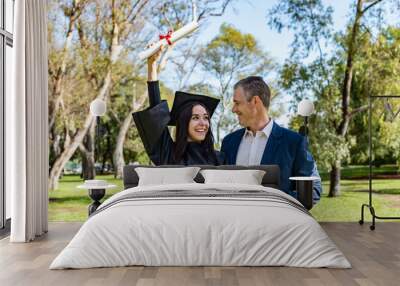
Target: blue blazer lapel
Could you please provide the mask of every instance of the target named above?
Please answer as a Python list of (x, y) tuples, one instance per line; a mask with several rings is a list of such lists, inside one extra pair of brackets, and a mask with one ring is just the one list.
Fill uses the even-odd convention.
[(277, 153), (277, 148), (279, 147), (282, 136), (282, 129), (279, 125), (274, 122), (273, 121), (273, 125), (270, 137), (269, 137), (265, 148), (263, 154), (261, 162), (261, 164), (265, 165), (266, 164), (272, 164), (277, 160), (274, 160), (274, 157)]
[(238, 152), (239, 147), (242, 139), (245, 132), (245, 128), (242, 129), (238, 131), (236, 135), (232, 139), (230, 149), (231, 147), (230, 158), (230, 164), (236, 164), (236, 160)]

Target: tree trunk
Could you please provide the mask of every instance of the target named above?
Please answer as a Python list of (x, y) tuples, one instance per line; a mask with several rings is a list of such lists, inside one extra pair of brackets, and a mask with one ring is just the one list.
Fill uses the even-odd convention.
[[(82, 157), (82, 178), (86, 180), (93, 179), (95, 178), (96, 174), (95, 168), (94, 147), (95, 126), (95, 122), (93, 121), (89, 131), (86, 135), (84, 139), (82, 144), (80, 145), (80, 149)], [(96, 138), (97, 141), (100, 138)]]
[(50, 150), (49, 155), (50, 153), (49, 160), (49, 167), (51, 168), (53, 165), (55, 158), (56, 158), (60, 155), (62, 151), (61, 140), (61, 136), (62, 135), (51, 132), (50, 133), (51, 136), (50, 141)]
[[(351, 118), (350, 107), (351, 92), (353, 75), (354, 70), (353, 67), (354, 60), (357, 50), (357, 44), (356, 46), (357, 36), (361, 23), (361, 19), (363, 15), (362, 7), (364, 0), (357, 0), (356, 13), (352, 28), (352, 32), (347, 46), (348, 48), (346, 65), (344, 77), (343, 81), (342, 92), (341, 121), (336, 131), (339, 136), (345, 137), (347, 133)], [(340, 177), (341, 169), (340, 171), (341, 162), (337, 161), (332, 167), (330, 174), (330, 180), (329, 197), (334, 197), (340, 195)]]
[[(136, 89), (136, 84), (133, 88), (133, 92), (132, 109), (128, 113), (120, 126), (117, 138), (112, 160), (113, 160), (114, 174), (115, 178), (122, 178), (123, 172), (123, 168), (125, 165), (123, 154), (123, 146), (126, 139), (126, 136), (133, 120), (132, 113), (137, 110), (142, 108), (146, 100), (147, 96), (147, 91), (137, 98)], [(159, 73), (165, 66), (168, 58), (169, 53), (166, 55), (164, 55), (163, 61), (158, 68)]]
[(122, 178), (123, 170), (124, 165), (125, 167), (125, 163), (123, 155), (123, 147), (126, 137), (126, 135), (133, 120), (132, 117), (132, 113), (130, 110), (128, 114), (126, 117), (120, 127), (117, 138), (115, 148), (113, 154), (113, 160), (115, 176), (117, 178)]
[(363, 0), (358, 0), (357, 3), (355, 19), (353, 24), (352, 31), (348, 44), (348, 49), (346, 65), (343, 83), (342, 90), (342, 118), (338, 128), (337, 133), (342, 136), (346, 135), (351, 118), (349, 109), (350, 109), (351, 90), (352, 86), (353, 70), (353, 66), (354, 60), (357, 50), (357, 44), (356, 46), (357, 36), (361, 24), (361, 20), (363, 13), (362, 8), (363, 4)]
[[(92, 115), (88, 113), (85, 120), (82, 128), (76, 133), (71, 142), (68, 146), (56, 160), (50, 172), (48, 186), (49, 190), (53, 190), (58, 188), (58, 181), (63, 169), (65, 165), (70, 159), (72, 157), (76, 150), (82, 142), (90, 127), (94, 119)], [(120, 47), (119, 42), (119, 27), (113, 18), (113, 29), (112, 38), (109, 57), (111, 61), (107, 68), (108, 70), (105, 77), (102, 85), (98, 93), (97, 99), (106, 100), (112, 81), (112, 68), (113, 64), (117, 61), (122, 51), (121, 45)]]
[(221, 146), (221, 136), (220, 132), (223, 119), (224, 119), (225, 109), (224, 105), (222, 105), (221, 108), (221, 115), (220, 113), (217, 120), (216, 131), (216, 141), (215, 143), (219, 146)]
[(96, 175), (94, 161), (93, 153), (92, 152), (88, 152), (83, 149), (80, 149), (82, 156), (82, 173), (81, 175), (82, 179), (86, 180), (90, 180), (95, 178)]
[(112, 148), (112, 146), (110, 138), (111, 130), (108, 123), (103, 126), (105, 129), (106, 130), (104, 136), (103, 134), (103, 139), (105, 139), (106, 140), (105, 149), (102, 155), (102, 163), (101, 174), (104, 174), (109, 171), (109, 169), (107, 165), (107, 161), (110, 160), (111, 163), (112, 159), (112, 155), (111, 155), (113, 151)]
[[(65, 148), (61, 155), (56, 159), (52, 169), (51, 169), (49, 177), (49, 190), (53, 190), (58, 188), (58, 181), (62, 171), (65, 165), (70, 159), (73, 155), (76, 150), (82, 142), (94, 118), (89, 112), (82, 127), (73, 138), (71, 144), (69, 144), (67, 148)], [(104, 100), (106, 97), (111, 84), (111, 70), (109, 70), (107, 74), (102, 87), (97, 98)]]
[[(64, 151), (56, 160), (53, 165), (53, 166), (50, 171), (48, 185), (49, 190), (54, 190), (58, 189), (58, 181), (65, 165), (73, 154), (74, 150), (70, 146), (66, 149), (64, 149)], [(72, 149), (73, 151), (71, 152)]]
[(340, 161), (337, 161), (336, 164), (332, 165), (332, 168), (330, 172), (330, 184), (328, 197), (335, 197), (340, 196), (340, 185), (341, 169), (341, 165)]

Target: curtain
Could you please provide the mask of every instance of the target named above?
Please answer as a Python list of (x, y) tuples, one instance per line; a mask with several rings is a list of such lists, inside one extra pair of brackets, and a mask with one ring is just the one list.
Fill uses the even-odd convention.
[(6, 148), (7, 152), (6, 159), (7, 168), (6, 179), (6, 187), (11, 188), (11, 231), (10, 242), (27, 242), (32, 240), (46, 232), (48, 228), (48, 192), (47, 188), (48, 168), (48, 94), (47, 39), (47, 25), (46, 0), (19, 0), (15, 2), (14, 47), (14, 69), (13, 78), (14, 92), (7, 102), (6, 121)]

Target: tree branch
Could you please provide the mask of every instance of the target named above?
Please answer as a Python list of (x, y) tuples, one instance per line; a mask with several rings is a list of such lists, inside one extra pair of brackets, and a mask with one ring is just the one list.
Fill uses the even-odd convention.
[[(221, 10), (220, 12), (216, 13), (210, 13), (209, 16), (222, 16), (224, 13), (227, 7), (231, 1), (232, 0), (225, 0), (222, 5)], [(197, 16), (197, 21), (199, 21), (206, 16), (207, 12), (209, 12), (210, 11), (206, 8), (200, 12), (198, 18)]]
[(80, 151), (84, 153), (88, 153), (88, 152), (87, 148), (82, 144), (84, 143), (80, 143), (79, 146)]
[(372, 3), (362, 10), (362, 14), (363, 14), (368, 10), (374, 6), (378, 4), (383, 1), (385, 0), (378, 0)]
[(191, 0), (192, 6), (192, 17), (193, 21), (197, 21), (197, 7), (196, 0)]
[(115, 111), (111, 109), (109, 112), (110, 112), (113, 118), (117, 121), (118, 125), (122, 124), (121, 123), (121, 121), (118, 117), (118, 116)]
[[(144, 0), (146, 1), (143, 1), (137, 10), (136, 13), (132, 14), (133, 10), (128, 17), (127, 16), (128, 21), (132, 23), (133, 22), (135, 21), (138, 15), (140, 15), (141, 12), (146, 5), (147, 5), (148, 1), (149, 0)], [(137, 5), (140, 1), (139, 1), (135, 4), (135, 8)]]
[[(83, 29), (83, 24), (81, 20), (82, 19), (79, 19), (77, 24), (77, 28), (79, 40), (82, 50), (80, 51), (82, 60), (85, 60), (86, 56), (84, 55), (82, 51), (89, 51), (90, 49), (90, 45), (88, 42), (87, 38)], [(90, 71), (89, 65), (90, 64), (86, 62), (83, 66), (84, 71), (86, 75), (90, 80), (91, 85), (92, 83), (93, 88), (98, 88), (98, 81), (95, 73)]]
[(352, 110), (349, 114), (348, 116), (350, 117), (348, 118), (351, 118), (358, 114), (359, 113), (364, 111), (368, 109), (368, 105), (364, 105), (357, 108), (353, 109)]
[(222, 5), (221, 11), (218, 13), (210, 13), (210, 16), (222, 16), (224, 13), (228, 5), (231, 1), (232, 0), (225, 0), (225, 1)]
[(169, 57), (175, 45), (175, 43), (171, 44), (173, 45), (168, 45), (167, 51), (164, 53), (159, 64), (157, 68), (157, 73), (160, 73), (165, 67), (167, 63)]

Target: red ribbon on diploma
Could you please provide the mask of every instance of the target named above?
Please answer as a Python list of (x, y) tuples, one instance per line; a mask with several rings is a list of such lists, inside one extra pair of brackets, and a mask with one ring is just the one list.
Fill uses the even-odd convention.
[(170, 39), (173, 32), (172, 30), (169, 30), (167, 34), (163, 35), (161, 35), (163, 34), (159, 35), (159, 39), (161, 40), (166, 39), (167, 43), (170, 45), (172, 45), (172, 43)]

